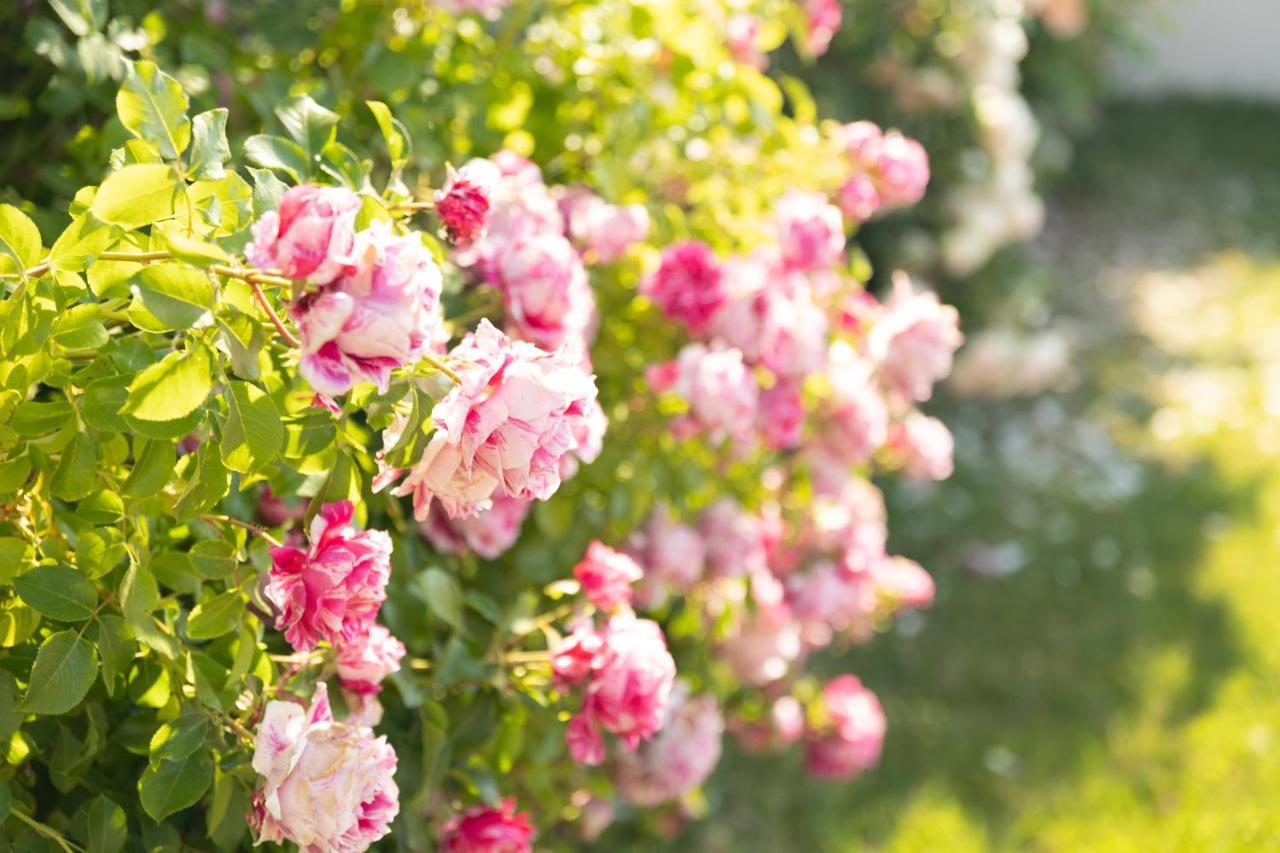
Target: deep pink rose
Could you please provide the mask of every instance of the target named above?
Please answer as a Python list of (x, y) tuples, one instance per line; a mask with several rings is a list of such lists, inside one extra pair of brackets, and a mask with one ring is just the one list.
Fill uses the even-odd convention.
[(453, 350), (449, 360), (457, 365), (462, 381), (432, 411), (436, 429), (421, 459), (398, 488), (396, 495), (413, 494), (416, 518), (426, 520), (433, 499), (439, 499), (451, 519), (488, 509), (497, 491), (520, 500), (547, 499), (559, 487), (561, 457), (578, 448), (583, 423), (596, 396), (595, 380), (565, 353), (548, 353), (529, 343), (510, 340), (484, 319), (476, 331)]
[(954, 469), (953, 460), (954, 440), (946, 425), (938, 419), (913, 411), (901, 421), (893, 425), (889, 435), (888, 446), (900, 459), (906, 477), (916, 480), (944, 480), (951, 476)]
[(684, 796), (700, 786), (710, 775), (719, 761), (725, 724), (718, 702), (712, 694), (692, 697), (687, 683), (677, 682), (669, 701), (663, 726), (656, 736), (633, 752), (621, 754), (611, 768), (611, 776), (620, 795), (631, 803), (643, 807), (652, 807)]
[(760, 430), (766, 444), (774, 449), (792, 449), (800, 447), (805, 416), (802, 389), (792, 382), (780, 382), (773, 387), (762, 392), (760, 398)]
[(775, 202), (774, 223), (784, 266), (788, 270), (803, 271), (832, 268), (841, 262), (845, 246), (844, 224), (839, 210), (828, 202), (824, 195), (792, 189)]
[(706, 567), (709, 573), (716, 577), (742, 577), (752, 575), (767, 569), (768, 561), (764, 526), (759, 516), (744, 509), (731, 498), (724, 497), (709, 506), (702, 514), (698, 522), (698, 532), (705, 546)]
[(863, 686), (857, 676), (843, 675), (825, 684), (821, 698), (824, 723), (809, 733), (808, 770), (816, 779), (849, 780), (878, 764), (886, 728), (886, 722), (882, 707), (874, 694)]
[(249, 819), (257, 844), (293, 842), (305, 853), (359, 853), (387, 834), (399, 808), (395, 776), (397, 756), (384, 737), (374, 737), (370, 729), (333, 720), (324, 682), (319, 682), (309, 710), (289, 701), (269, 701), (257, 732), (252, 766), (263, 778), (261, 787), (255, 792)]
[(712, 317), (725, 300), (725, 293), (721, 267), (710, 247), (701, 242), (689, 240), (670, 245), (663, 251), (659, 268), (642, 282), (640, 292), (651, 300), (669, 317), (684, 323), (691, 333), (698, 334), (705, 330)]
[(489, 172), (463, 166), (462, 171), (449, 167), (445, 185), (434, 194), (435, 211), (449, 240), (456, 244), (466, 246), (483, 235), (485, 229), (490, 207), (488, 178)]
[(566, 737), (573, 758), (580, 763), (597, 765), (603, 758), (602, 730), (615, 734), (629, 750), (651, 737), (660, 729), (675, 675), (675, 664), (667, 648), (661, 628), (654, 622), (625, 612), (612, 616), (600, 630), (582, 625), (553, 651), (553, 670), (561, 687), (579, 683), (583, 685), (582, 709), (571, 722)]
[(659, 368), (648, 376), (656, 391), (672, 391), (688, 401), (689, 408), (687, 433), (705, 432), (714, 443), (729, 438), (744, 442), (752, 436), (757, 413), (759, 389), (755, 378), (744, 362), (741, 351), (716, 342), (709, 346), (699, 343), (686, 344), (666, 372)]
[(352, 641), (369, 630), (385, 597), (390, 570), (391, 539), (384, 531), (352, 529), (353, 506), (348, 500), (324, 505), (311, 522), (309, 547), (305, 550), (288, 546), (271, 548), (272, 562), (265, 591), (266, 596), (277, 609), (276, 627), (297, 651), (309, 651), (322, 639), (336, 645)]
[(947, 376), (952, 366), (954, 353), (964, 341), (955, 307), (941, 304), (936, 293), (930, 292), (916, 293), (909, 279), (903, 274), (895, 278), (893, 292), (885, 305), (885, 310), (868, 332), (865, 342), (866, 353), (876, 365), (885, 385), (908, 400), (925, 401), (931, 398), (934, 384)]
[(495, 256), (498, 285), (502, 292), (508, 332), (550, 351), (569, 344), (578, 349), (583, 349), (595, 317), (595, 302), (581, 258), (571, 244), (560, 234), (543, 233), (505, 243)]
[(487, 189), (490, 204), (484, 233), (470, 244), (457, 246), (454, 257), (460, 265), (474, 268), (488, 283), (501, 284), (502, 276), (498, 266), (500, 257), (515, 245), (542, 235), (564, 235), (564, 221), (559, 205), (549, 189), (543, 182), (541, 172), (535, 164), (509, 151), (500, 151), (491, 158), (470, 160), (462, 169), (476, 185)]
[(839, 0), (804, 0), (803, 4), (807, 22), (807, 29), (804, 49), (810, 56), (817, 57), (826, 53), (834, 36), (841, 26), (842, 20), (842, 11)]
[(372, 624), (366, 632), (338, 645), (336, 655), (336, 666), (339, 679), (343, 688), (361, 694), (377, 694), (385, 678), (399, 670), (401, 661), (405, 654), (405, 647), (387, 628), (379, 624)]
[(491, 508), (471, 516), (451, 519), (439, 505), (433, 505), (426, 520), (420, 523), (420, 530), (436, 550), (446, 553), (457, 554), (471, 552), (486, 559), (496, 559), (512, 547), (518, 539), (525, 519), (532, 505), (530, 501), (515, 499), (502, 494), (494, 494)]
[(485, 806), (475, 806), (463, 813), (450, 819), (443, 828), (438, 847), (439, 853), (530, 853), (535, 833), (530, 817), (527, 813), (516, 811), (515, 798), (507, 798), (496, 808)]
[(277, 270), (287, 278), (323, 285), (330, 283), (354, 263), (355, 219), (361, 207), (360, 196), (344, 188), (300, 185), (285, 191), (276, 210), (265, 213), (252, 227), (253, 242), (245, 248), (248, 259), (255, 267)]
[(594, 540), (589, 546), (581, 562), (574, 567), (574, 575), (581, 584), (582, 592), (593, 605), (604, 611), (611, 611), (622, 605), (630, 604), (632, 596), (631, 585), (642, 579), (643, 571), (633, 558)]
[(417, 235), (396, 236), (387, 223), (379, 222), (357, 236), (353, 264), (342, 277), (297, 301), (290, 311), (298, 325), (302, 356), (299, 371), (315, 390), (330, 396), (346, 393), (357, 382), (368, 381), (385, 391), (392, 369), (414, 362), (446, 335), (440, 307), (441, 271)]

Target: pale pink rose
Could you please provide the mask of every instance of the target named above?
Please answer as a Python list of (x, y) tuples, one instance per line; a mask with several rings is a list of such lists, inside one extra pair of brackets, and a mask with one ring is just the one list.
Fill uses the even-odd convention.
[[(578, 445), (573, 451), (561, 458), (560, 473), (563, 482), (576, 476), (580, 464), (589, 465), (597, 459), (603, 449), (603, 440), (608, 428), (608, 419), (598, 400), (592, 400), (585, 408), (583, 416), (575, 421), (575, 435)], [(587, 363), (584, 359), (582, 366), (587, 370)]]
[(531, 853), (535, 831), (528, 813), (516, 811), (515, 798), (507, 798), (496, 808), (481, 805), (473, 807), (462, 814), (452, 818), (444, 825), (437, 848), (440, 853)]
[(831, 394), (827, 427), (821, 434), (821, 443), (824, 450), (848, 465), (858, 465), (867, 462), (875, 451), (887, 440), (889, 419), (888, 407), (881, 391), (874, 382), (873, 364), (842, 341), (837, 341), (830, 347), (827, 375)]
[(456, 246), (453, 258), (462, 266), (473, 268), (483, 279), (493, 284), (500, 284), (499, 257), (514, 245), (542, 235), (564, 235), (564, 220), (555, 197), (543, 182), (541, 172), (535, 164), (505, 149), (488, 159), (477, 158), (468, 161), (460, 171), (468, 175), (471, 181), (486, 191), (490, 204), (484, 232), (470, 243)]
[(776, 739), (783, 744), (791, 744), (803, 737), (805, 725), (805, 714), (804, 709), (800, 702), (792, 696), (784, 695), (775, 700), (770, 708), (770, 719)]
[(611, 776), (619, 794), (629, 802), (642, 807), (652, 807), (682, 797), (699, 787), (710, 775), (719, 761), (725, 722), (718, 703), (712, 694), (692, 697), (687, 683), (677, 682), (668, 705), (663, 726), (657, 735), (634, 752), (621, 754), (611, 768)]
[(547, 350), (554, 350), (567, 343), (582, 348), (594, 321), (595, 302), (581, 258), (569, 242), (560, 234), (543, 233), (505, 243), (496, 256), (497, 283), (502, 293), (508, 329), (514, 336), (530, 341)]
[(913, 412), (891, 427), (887, 446), (901, 461), (903, 470), (907, 477), (916, 480), (944, 480), (951, 476), (954, 469), (953, 460), (954, 440), (946, 425), (939, 419)]
[(442, 280), (440, 269), (417, 235), (396, 236), (386, 222), (376, 222), (370, 229), (357, 235), (353, 263), (344, 275), (315, 292), (308, 293), (295, 302), (290, 311), (298, 325), (302, 357), (298, 370), (315, 390), (330, 396), (348, 392), (355, 383), (369, 381), (385, 391), (392, 369), (417, 361), (434, 343), (445, 337), (440, 302)]
[(671, 592), (683, 593), (701, 579), (705, 564), (705, 549), (702, 539), (692, 527), (676, 522), (667, 506), (658, 506), (653, 512), (642, 530), (634, 536), (631, 548), (644, 568), (644, 574), (635, 591), (636, 602), (645, 608), (661, 607)]
[(610, 263), (621, 257), (630, 246), (645, 239), (649, 234), (650, 220), (647, 209), (640, 204), (614, 205), (587, 190), (561, 196), (561, 210), (566, 220), (568, 234), (579, 247), (591, 253), (595, 262)]
[(464, 166), (462, 170), (455, 170), (449, 166), (445, 185), (434, 196), (435, 212), (448, 239), (455, 244), (467, 246), (483, 235), (488, 217), (490, 206), (489, 194), (491, 190), (490, 174), (487, 170)]
[(812, 290), (805, 275), (785, 273), (779, 258), (768, 252), (757, 252), (749, 256), (729, 259), (724, 265), (727, 300), (711, 321), (708, 330), (713, 336), (742, 351), (745, 362), (763, 365), (778, 376), (798, 379), (822, 369), (825, 363), (828, 325), (826, 314), (814, 301)]
[(873, 164), (884, 136), (884, 131), (872, 121), (860, 120), (845, 125), (837, 130), (837, 138), (857, 168), (868, 168)]
[(721, 267), (710, 247), (698, 241), (688, 240), (670, 245), (663, 251), (659, 268), (640, 283), (640, 292), (651, 300), (669, 317), (684, 323), (691, 333), (698, 334), (705, 330), (712, 317), (726, 299)]
[(594, 843), (614, 821), (615, 815), (615, 808), (612, 800), (593, 796), (581, 807), (581, 815), (580, 819), (582, 839), (588, 843)]
[(751, 437), (757, 414), (759, 389), (755, 378), (744, 362), (741, 351), (715, 342), (709, 346), (699, 343), (686, 344), (666, 372), (661, 369), (650, 374), (650, 381), (658, 391), (669, 390), (684, 398), (689, 404), (690, 433), (704, 431), (714, 443), (729, 438), (744, 442)]
[(866, 222), (876, 215), (883, 203), (879, 191), (871, 177), (864, 173), (858, 173), (849, 178), (836, 192), (836, 202), (845, 216), (858, 223)]
[(929, 607), (933, 602), (935, 594), (935, 584), (928, 572), (916, 562), (905, 557), (895, 556), (884, 558), (876, 563), (872, 571), (878, 594), (894, 612), (907, 609), (921, 609)]
[(855, 572), (824, 559), (805, 571), (794, 574), (788, 580), (788, 601), (796, 618), (806, 624), (805, 638), (813, 645), (825, 645), (832, 635), (870, 624), (875, 614), (878, 601), (875, 580), (870, 574)]
[(341, 691), (348, 710), (345, 722), (353, 726), (359, 726), (367, 728), (374, 728), (380, 724), (384, 714), (384, 709), (377, 697), (377, 693), (367, 693), (355, 691), (343, 687)]
[(599, 631), (584, 625), (562, 641), (553, 654), (553, 669), (561, 686), (582, 683), (583, 695), (581, 710), (571, 722), (566, 736), (572, 757), (580, 763), (597, 764), (603, 759), (602, 730), (615, 734), (629, 751), (651, 737), (660, 729), (675, 675), (675, 667), (660, 627), (654, 622), (623, 612), (611, 617)]
[(405, 647), (387, 628), (379, 624), (372, 624), (365, 633), (337, 645), (335, 660), (338, 677), (343, 688), (357, 693), (376, 694), (381, 690), (381, 683), (391, 674), (399, 671), (401, 661), (405, 654)]
[(804, 271), (834, 267), (842, 260), (845, 244), (844, 225), (840, 210), (829, 203), (823, 194), (791, 189), (775, 202), (774, 223), (778, 244), (781, 250), (784, 268), (793, 271)]
[[(870, 481), (842, 473), (838, 484), (829, 481), (837, 478), (823, 476), (814, 480), (815, 495), (811, 505), (804, 534), (807, 544), (816, 551), (836, 555), (844, 567), (852, 571), (865, 571), (884, 556), (887, 539), (886, 511), (882, 494)], [(834, 464), (818, 456), (816, 461), (810, 459), (810, 466)]]
[(704, 544), (707, 571), (714, 577), (739, 577), (748, 576), (767, 569), (768, 561), (764, 526), (759, 516), (744, 509), (731, 498), (724, 497), (709, 506), (702, 514), (698, 523), (699, 534)]
[(805, 722), (803, 706), (791, 695), (783, 695), (770, 704), (764, 716), (753, 718), (736, 717), (729, 722), (729, 730), (743, 749), (751, 753), (778, 752), (801, 738), (804, 733)]
[(801, 626), (793, 617), (788, 608), (784, 605), (780, 607), (758, 609), (739, 624), (736, 629), (716, 650), (743, 682), (753, 686), (763, 686), (784, 678), (803, 653)]
[(359, 853), (390, 832), (390, 824), (399, 811), (398, 790), (394, 779), (397, 763), (396, 753), (383, 737), (374, 737), (370, 729), (333, 720), (324, 682), (319, 682), (309, 710), (289, 701), (269, 701), (257, 732), (252, 766), (264, 779), (255, 793), (249, 820), (258, 844), (293, 842), (305, 853)]
[(594, 540), (589, 546), (582, 560), (573, 570), (575, 578), (580, 582), (583, 593), (594, 606), (605, 611), (611, 611), (622, 605), (630, 604), (632, 596), (631, 585), (643, 578), (643, 571), (633, 558)]
[(564, 353), (548, 353), (527, 342), (510, 340), (484, 319), (480, 326), (450, 353), (450, 362), (457, 365), (462, 382), (435, 406), (432, 417), (436, 428), (422, 458), (397, 489), (396, 495), (413, 494), (416, 518), (426, 520), (433, 499), (439, 499), (451, 519), (488, 509), (496, 491), (521, 500), (546, 499), (559, 488), (561, 457), (578, 448), (582, 425), (596, 396), (595, 379)]
[(874, 693), (864, 687), (857, 677), (845, 674), (827, 683), (822, 690), (823, 723), (809, 733), (808, 756), (808, 771), (815, 779), (848, 780), (875, 766), (879, 760), (886, 728), (883, 710)]
[(777, 449), (793, 449), (800, 446), (802, 439), (802, 431), (805, 420), (805, 412), (802, 389), (792, 382), (780, 382), (761, 393), (759, 414), (761, 434), (768, 446)]
[(335, 645), (352, 641), (369, 630), (386, 595), (386, 586), (390, 573), (391, 539), (384, 531), (352, 529), (353, 506), (348, 500), (324, 505), (311, 522), (309, 547), (305, 550), (287, 546), (271, 548), (272, 563), (265, 589), (266, 596), (277, 610), (276, 626), (296, 650), (309, 651), (322, 639)]
[(728, 49), (735, 62), (763, 71), (768, 66), (768, 58), (758, 45), (758, 40), (762, 22), (759, 17), (746, 13), (738, 13), (729, 18), (726, 28), (726, 40)]
[(344, 188), (300, 185), (285, 191), (276, 210), (265, 213), (252, 227), (253, 242), (246, 247), (246, 256), (255, 267), (278, 271), (287, 278), (323, 285), (330, 283), (354, 263), (355, 221), (362, 204), (359, 196)]
[(486, 559), (496, 559), (512, 547), (518, 539), (524, 522), (532, 506), (530, 501), (515, 499), (502, 494), (494, 494), (491, 508), (467, 517), (452, 518), (438, 505), (433, 505), (426, 520), (420, 522), (419, 529), (437, 551), (453, 554), (474, 553)]
[(928, 154), (918, 141), (904, 136), (896, 131), (889, 131), (883, 136), (874, 165), (880, 195), (886, 204), (894, 206), (909, 206), (918, 203), (924, 196), (930, 177)]
[(959, 329), (959, 315), (954, 307), (941, 304), (936, 293), (930, 292), (916, 293), (908, 277), (900, 274), (895, 277), (893, 293), (885, 304), (885, 311), (869, 330), (865, 342), (865, 348), (886, 386), (908, 400), (925, 401), (931, 398), (934, 384), (947, 376), (952, 367), (953, 355), (965, 339)]
[(814, 57), (822, 56), (829, 48), (832, 39), (841, 26), (842, 20), (842, 11), (839, 0), (803, 0), (803, 9), (805, 13), (807, 24), (805, 41), (803, 46), (806, 53)]

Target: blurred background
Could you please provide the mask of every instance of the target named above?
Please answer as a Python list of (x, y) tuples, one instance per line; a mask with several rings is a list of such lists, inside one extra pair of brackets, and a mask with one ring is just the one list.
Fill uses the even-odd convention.
[[(716, 819), (692, 824), (662, 847), (695, 850), (1280, 850), (1280, 643), (1275, 638), (1280, 597), (1280, 255), (1280, 3), (1275, 0), (859, 0), (844, 3), (844, 26), (816, 63), (778, 53), (771, 74), (799, 76), (813, 89), (820, 114), (845, 121), (870, 116), (924, 141), (935, 178), (919, 209), (869, 224), (860, 237), (878, 270), (908, 268), (960, 307), (968, 341), (933, 413), (956, 434), (956, 475), (942, 484), (887, 482), (894, 551), (920, 561), (939, 581), (933, 609), (898, 620), (885, 636), (828, 660), (829, 672), (855, 671), (876, 688), (891, 723), (880, 768), (845, 786), (808, 781), (798, 756), (750, 756), (731, 747), (706, 794)], [(219, 70), (252, 61), (250, 49), (214, 35), (165, 40), (163, 26), (180, 33), (263, 4), (220, 1), (111, 4), (127, 23), (100, 32), (69, 33), (39, 2), (0, 0), (0, 43), (24, 45), (0, 67), (0, 197), (53, 206), (99, 168), (109, 144), (83, 128), (87, 117), (110, 114), (122, 49), (153, 43), (196, 95), (217, 91)], [(264, 45), (309, 66), (302, 45), (325, 38), (295, 26), (289, 4), (278, 4)], [(277, 92), (266, 66), (245, 110), (269, 116)], [(373, 86), (398, 86), (393, 70), (372, 60), (358, 69)], [(642, 847), (620, 828), (603, 837), (601, 850)], [(66, 154), (56, 165), (38, 155), (48, 149)]]

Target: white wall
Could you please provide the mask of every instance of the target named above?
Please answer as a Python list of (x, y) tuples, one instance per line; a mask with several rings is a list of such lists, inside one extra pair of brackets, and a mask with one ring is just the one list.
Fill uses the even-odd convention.
[(1114, 61), (1114, 79), (1120, 91), (1140, 95), (1176, 93), (1223, 94), (1280, 100), (1280, 0), (1147, 0), (1148, 6), (1135, 15), (1135, 31), (1146, 45), (1138, 54), (1124, 53)]

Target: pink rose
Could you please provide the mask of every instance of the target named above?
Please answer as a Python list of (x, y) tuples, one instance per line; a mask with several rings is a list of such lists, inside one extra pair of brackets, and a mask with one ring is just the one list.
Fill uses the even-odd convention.
[(826, 53), (834, 36), (841, 26), (842, 20), (842, 11), (839, 0), (804, 0), (803, 5), (807, 23), (806, 39), (803, 46), (806, 53), (815, 58)]
[(703, 511), (698, 523), (699, 533), (705, 545), (706, 565), (710, 575), (717, 577), (742, 577), (752, 575), (767, 569), (768, 559), (764, 526), (759, 516), (745, 510), (732, 499), (725, 496)]
[(825, 313), (814, 301), (812, 289), (805, 275), (785, 272), (779, 258), (767, 252), (758, 252), (749, 256), (727, 260), (724, 266), (727, 296), (724, 305), (711, 321), (709, 333), (742, 351), (746, 363), (763, 365), (779, 377), (800, 379), (823, 368), (826, 360), (828, 321)]
[[(870, 481), (845, 474), (838, 485), (826, 482), (826, 475), (814, 479), (815, 496), (812, 502), (805, 534), (809, 545), (819, 551), (838, 556), (842, 565), (853, 571), (864, 571), (884, 556), (887, 539), (886, 510), (881, 492)], [(836, 464), (819, 456), (810, 458), (810, 466)]]
[(851, 571), (824, 559), (802, 573), (797, 573), (788, 579), (788, 600), (797, 619), (805, 623), (805, 639), (813, 646), (823, 646), (829, 642), (832, 635), (854, 629), (863, 629), (871, 624), (876, 611), (877, 591), (873, 578), (869, 574)]
[(498, 20), (503, 12), (509, 5), (512, 0), (441, 0), (441, 6), (456, 13), (475, 12), (487, 20), (494, 21)]
[(761, 433), (767, 445), (776, 449), (794, 449), (801, 445), (805, 413), (802, 390), (796, 383), (780, 382), (761, 393), (759, 417)]
[(953, 461), (954, 439), (943, 421), (913, 411), (903, 420), (893, 425), (889, 433), (888, 446), (901, 460), (906, 477), (916, 480), (944, 480), (952, 475), (954, 468)]
[(726, 32), (727, 46), (730, 54), (737, 63), (762, 71), (768, 66), (768, 58), (758, 45), (758, 39), (761, 28), (761, 21), (759, 17), (744, 12), (733, 16), (727, 21)]
[(559, 488), (561, 457), (578, 448), (582, 425), (596, 396), (594, 377), (585, 372), (564, 353), (548, 353), (527, 342), (512, 341), (483, 319), (479, 327), (451, 352), (450, 361), (457, 365), (462, 381), (432, 411), (436, 429), (422, 457), (396, 491), (397, 495), (413, 494), (416, 518), (426, 520), (433, 499), (439, 499), (450, 518), (466, 516), (488, 508), (496, 491), (521, 500), (546, 499)]
[(488, 179), (490, 175), (485, 171), (464, 167), (461, 171), (449, 167), (445, 185), (434, 194), (435, 211), (449, 240), (456, 244), (467, 246), (483, 235), (490, 207)]
[(525, 519), (532, 505), (530, 501), (515, 499), (502, 494), (494, 494), (491, 508), (468, 517), (450, 518), (439, 505), (433, 505), (426, 520), (420, 523), (420, 530), (437, 551), (453, 554), (472, 552), (486, 559), (496, 559), (512, 547), (518, 539)]
[(921, 609), (929, 607), (934, 601), (935, 585), (933, 579), (926, 570), (917, 563), (905, 557), (894, 556), (884, 558), (876, 563), (872, 571), (878, 594), (886, 601), (893, 612), (909, 609)]
[(886, 204), (894, 206), (909, 206), (918, 203), (923, 197), (930, 178), (930, 170), (928, 156), (921, 143), (896, 131), (888, 131), (883, 137), (876, 151), (876, 158), (873, 164), (880, 194)]
[(394, 778), (397, 765), (396, 753), (383, 737), (375, 737), (369, 728), (334, 721), (324, 682), (319, 682), (309, 710), (289, 701), (269, 701), (257, 732), (252, 766), (264, 779), (254, 796), (249, 821), (256, 835), (255, 843), (292, 841), (305, 853), (359, 853), (390, 832), (390, 824), (399, 811), (398, 790)]
[[(597, 399), (591, 401), (586, 406), (582, 417), (575, 420), (574, 435), (578, 445), (572, 452), (561, 457), (560, 474), (562, 482), (575, 476), (581, 463), (588, 465), (597, 459), (603, 449), (603, 440), (608, 428), (608, 419)], [(580, 364), (587, 370), (587, 360), (582, 360)]]
[(820, 433), (822, 447), (827, 453), (849, 465), (864, 464), (887, 439), (889, 412), (882, 393), (873, 381), (873, 365), (842, 341), (837, 341), (830, 349), (827, 376), (830, 389), (829, 418), (826, 429)]
[(336, 645), (352, 641), (369, 630), (386, 595), (386, 586), (390, 573), (391, 539), (385, 532), (376, 530), (361, 531), (350, 527), (354, 508), (348, 500), (324, 505), (311, 522), (310, 543), (307, 550), (287, 546), (271, 548), (272, 562), (265, 591), (266, 596), (277, 609), (276, 627), (297, 651), (309, 651), (322, 639)]
[(836, 202), (845, 216), (858, 223), (866, 222), (875, 216), (883, 204), (879, 191), (870, 176), (864, 173), (858, 173), (849, 178), (836, 192)]
[(666, 506), (658, 506), (653, 512), (643, 529), (634, 536), (630, 547), (644, 568), (644, 574), (635, 591), (636, 602), (645, 608), (660, 607), (672, 590), (682, 594), (701, 579), (705, 563), (705, 549), (701, 538), (693, 528), (675, 521)]
[(712, 694), (692, 697), (687, 684), (679, 681), (673, 690), (662, 728), (656, 736), (633, 752), (621, 754), (611, 769), (611, 776), (620, 795), (631, 803), (643, 807), (652, 807), (684, 796), (700, 786), (710, 775), (719, 761), (725, 724), (718, 702)]
[(751, 437), (757, 413), (759, 389), (755, 378), (744, 362), (741, 351), (716, 342), (709, 346), (699, 343), (686, 344), (665, 373), (661, 368), (649, 375), (651, 385), (659, 392), (669, 390), (684, 398), (689, 404), (687, 433), (706, 432), (713, 442), (722, 442), (726, 437), (745, 442)]
[(841, 261), (845, 245), (844, 223), (840, 211), (829, 203), (824, 195), (792, 189), (775, 202), (774, 224), (784, 266), (787, 270), (800, 271), (832, 268)]
[(542, 235), (564, 235), (564, 220), (555, 197), (543, 182), (541, 172), (535, 164), (509, 151), (501, 151), (488, 159), (472, 159), (462, 169), (476, 185), (487, 189), (490, 204), (484, 233), (470, 244), (457, 246), (454, 255), (456, 261), (463, 266), (475, 268), (482, 278), (493, 284), (501, 284), (499, 258), (513, 246)]
[(659, 268), (641, 283), (640, 292), (651, 300), (669, 317), (684, 323), (691, 333), (698, 334), (705, 330), (712, 317), (724, 302), (725, 294), (721, 267), (710, 247), (703, 243), (690, 240), (670, 245), (663, 251)]
[(387, 628), (379, 624), (372, 624), (366, 632), (338, 645), (336, 655), (336, 665), (338, 676), (343, 688), (361, 694), (375, 694), (380, 691), (382, 681), (391, 674), (399, 671), (401, 661), (405, 654), (405, 647)]
[(553, 670), (561, 687), (581, 682), (584, 686), (581, 710), (571, 722), (566, 735), (571, 754), (576, 762), (594, 765), (603, 760), (603, 742), (601, 730), (616, 734), (629, 751), (651, 737), (660, 729), (675, 675), (675, 664), (667, 648), (661, 628), (654, 621), (639, 619), (628, 613), (614, 614), (599, 632), (589, 626), (581, 626), (553, 651)]
[(583, 349), (595, 318), (595, 301), (580, 256), (562, 235), (551, 233), (542, 233), (505, 244), (496, 255), (496, 268), (499, 286), (502, 291), (508, 329), (515, 336), (532, 342), (547, 350), (553, 350), (567, 343)]
[(741, 681), (754, 686), (763, 686), (784, 678), (804, 651), (799, 623), (795, 620), (786, 605), (776, 607), (760, 608), (738, 625), (736, 629), (718, 648), (718, 652), (730, 665)]
[(578, 246), (591, 253), (593, 262), (610, 263), (620, 258), (631, 245), (645, 239), (649, 234), (650, 220), (647, 209), (640, 204), (618, 205), (609, 203), (588, 190), (566, 193), (561, 199), (561, 210), (566, 220), (568, 234)]
[(440, 306), (441, 272), (417, 235), (396, 236), (386, 223), (378, 222), (357, 237), (353, 264), (344, 275), (313, 293), (304, 294), (290, 310), (298, 325), (302, 356), (299, 371), (316, 391), (332, 396), (348, 392), (355, 383), (368, 380), (385, 392), (392, 369), (415, 362), (435, 343), (446, 337)]
[(360, 197), (345, 188), (300, 185), (285, 191), (276, 210), (265, 213), (252, 227), (253, 242), (245, 248), (248, 259), (255, 267), (277, 270), (287, 278), (323, 285), (330, 283), (355, 262), (352, 255), (355, 244), (355, 219), (361, 207)]
[(581, 584), (582, 592), (593, 605), (604, 611), (611, 611), (622, 605), (629, 605), (632, 597), (631, 585), (642, 579), (643, 571), (632, 558), (597, 541), (592, 541), (582, 560), (574, 569), (574, 575)]
[(880, 376), (888, 387), (908, 400), (925, 401), (931, 398), (933, 386), (950, 372), (954, 353), (964, 341), (960, 331), (958, 313), (954, 307), (941, 304), (936, 293), (915, 293), (908, 277), (900, 274), (895, 277), (893, 293), (885, 304), (885, 311), (869, 330), (865, 342), (866, 353), (877, 365)]
[(824, 686), (821, 697), (824, 723), (809, 733), (808, 772), (816, 779), (849, 780), (878, 764), (886, 728), (886, 722), (882, 707), (874, 694), (863, 686), (857, 676), (845, 675), (833, 679)]
[(530, 853), (535, 833), (529, 814), (516, 811), (515, 798), (507, 798), (496, 808), (485, 806), (475, 806), (463, 813), (450, 819), (443, 828), (438, 845), (439, 853)]

